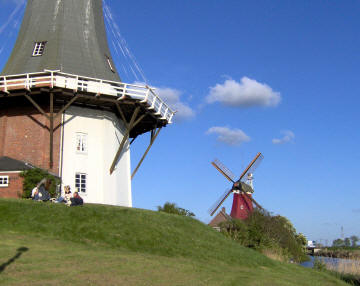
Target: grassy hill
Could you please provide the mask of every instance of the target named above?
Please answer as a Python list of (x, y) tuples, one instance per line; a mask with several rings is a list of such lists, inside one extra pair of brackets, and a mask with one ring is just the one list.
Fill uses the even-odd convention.
[(191, 218), (144, 210), (96, 205), (85, 205), (81, 207), (67, 207), (63, 205), (19, 200), (2, 200), (0, 202), (0, 285), (7, 285), (312, 285), (347, 285), (342, 282), (326, 274), (297, 266), (274, 261), (250, 249), (245, 248), (232, 241), (200, 222)]

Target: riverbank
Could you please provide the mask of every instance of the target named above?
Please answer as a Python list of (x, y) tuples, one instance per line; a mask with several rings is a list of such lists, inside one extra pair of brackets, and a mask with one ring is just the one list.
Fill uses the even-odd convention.
[(356, 260), (340, 258), (328, 257), (319, 256), (313, 257), (315, 256), (310, 256), (311, 260), (300, 264), (307, 268), (312, 268), (319, 271), (327, 272), (350, 284), (351, 285), (360, 286), (360, 260)]
[(315, 253), (314, 252), (314, 256), (319, 256), (336, 258), (349, 259), (360, 260), (360, 249), (356, 248), (355, 249), (347, 248), (324, 248)]

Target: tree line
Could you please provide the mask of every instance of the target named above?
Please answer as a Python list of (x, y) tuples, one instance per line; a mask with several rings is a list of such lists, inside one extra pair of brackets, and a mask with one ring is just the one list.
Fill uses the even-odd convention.
[(334, 240), (332, 246), (335, 247), (357, 247), (357, 244), (359, 241), (360, 240), (358, 236), (354, 235), (350, 236), (343, 239), (339, 238)]

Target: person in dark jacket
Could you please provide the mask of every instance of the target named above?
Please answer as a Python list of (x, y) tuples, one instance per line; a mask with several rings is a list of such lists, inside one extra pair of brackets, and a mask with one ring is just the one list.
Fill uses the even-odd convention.
[(48, 191), (50, 188), (51, 184), (51, 180), (45, 178), (43, 179), (42, 179), (32, 191), (32, 196), (33, 200), (40, 201), (47, 201), (50, 199), (50, 195)]
[(73, 196), (74, 197), (70, 198), (71, 203), (70, 206), (76, 206), (83, 205), (83, 200), (78, 193), (79, 192), (74, 192)]

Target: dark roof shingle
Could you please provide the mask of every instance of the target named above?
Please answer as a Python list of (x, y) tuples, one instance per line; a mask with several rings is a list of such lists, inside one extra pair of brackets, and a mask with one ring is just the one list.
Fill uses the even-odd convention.
[(9, 157), (3, 156), (1, 157), (0, 158), (0, 170), (1, 172), (8, 171), (22, 171), (27, 170), (32, 168), (33, 167), (29, 164), (25, 162), (13, 159)]

